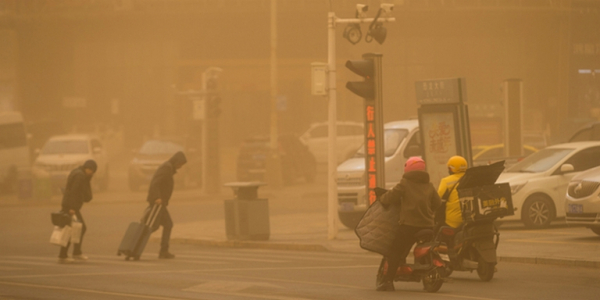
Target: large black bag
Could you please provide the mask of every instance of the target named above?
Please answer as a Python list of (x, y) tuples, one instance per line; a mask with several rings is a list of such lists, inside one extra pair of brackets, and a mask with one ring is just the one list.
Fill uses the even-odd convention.
[(71, 215), (65, 212), (61, 211), (59, 212), (55, 212), (51, 213), (51, 218), (52, 224), (56, 226), (63, 227), (67, 225), (71, 225), (71, 221), (72, 219)]
[(130, 223), (118, 249), (117, 255), (125, 254), (125, 260), (132, 258), (135, 260), (139, 260), (143, 252), (155, 225), (162, 208), (162, 205), (155, 204), (147, 209), (145, 211), (141, 221), (139, 222), (134, 222)]
[[(392, 255), (392, 246), (400, 228), (398, 222), (400, 210), (399, 205), (390, 205), (386, 208), (378, 199), (369, 207), (355, 229), (355, 232), (359, 238), (360, 242), (360, 247), (366, 250), (378, 253), (384, 256), (388, 257)], [(380, 194), (379, 191), (376, 191), (379, 198)]]

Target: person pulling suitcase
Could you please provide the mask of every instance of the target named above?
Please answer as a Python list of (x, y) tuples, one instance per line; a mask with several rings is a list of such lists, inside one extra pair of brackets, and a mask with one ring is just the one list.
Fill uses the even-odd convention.
[(150, 183), (147, 200), (150, 206), (161, 205), (161, 210), (151, 231), (157, 230), (161, 225), (163, 228), (161, 243), (161, 247), (159, 253), (159, 259), (171, 259), (176, 256), (169, 252), (169, 244), (173, 223), (167, 208), (174, 188), (174, 181), (173, 177), (177, 170), (181, 168), (187, 161), (185, 154), (180, 151), (176, 153), (168, 160), (161, 165), (159, 167), (154, 174)]

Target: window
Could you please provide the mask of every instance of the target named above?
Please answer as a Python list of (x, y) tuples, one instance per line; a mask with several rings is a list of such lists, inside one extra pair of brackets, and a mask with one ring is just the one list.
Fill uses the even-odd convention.
[(577, 172), (584, 171), (594, 167), (600, 166), (600, 147), (595, 147), (593, 148), (585, 149), (575, 154), (564, 163), (567, 164), (572, 164), (574, 167), (574, 171)]
[(364, 131), (363, 127), (359, 126), (349, 125), (340, 125), (336, 128), (338, 129), (337, 135), (340, 136), (353, 136), (364, 135)]
[(574, 151), (574, 149), (564, 149), (556, 148), (550, 149), (546, 148), (535, 153), (527, 157), (520, 162), (509, 168), (507, 172), (535, 173), (544, 172), (555, 166), (558, 162)]
[(591, 140), (591, 132), (592, 132), (591, 128), (586, 128), (588, 129), (584, 129), (574, 135), (569, 141), (570, 142), (589, 141)]
[(411, 138), (408, 143), (406, 148), (404, 152), (404, 157), (408, 159), (409, 155), (408, 150), (412, 147), (410, 146), (415, 146), (419, 147), (420, 150), (421, 148), (421, 137), (418, 131), (411, 137)]
[(85, 154), (89, 153), (89, 146), (87, 140), (49, 140), (45, 145), (42, 150), (42, 154)]
[(310, 131), (310, 137), (313, 138), (320, 138), (327, 137), (328, 135), (328, 126), (323, 125), (315, 127), (313, 130)]
[[(405, 138), (408, 134), (408, 131), (405, 129), (385, 129), (384, 146), (384, 152), (386, 157), (392, 156)], [(365, 147), (363, 143), (354, 157), (365, 157)]]

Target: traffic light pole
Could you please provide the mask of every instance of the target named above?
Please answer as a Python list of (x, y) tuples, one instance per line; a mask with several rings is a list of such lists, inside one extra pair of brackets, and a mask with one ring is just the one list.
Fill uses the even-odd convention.
[[(337, 106), (336, 99), (337, 95), (336, 82), (336, 42), (335, 37), (337, 24), (362, 23), (372, 23), (376, 18), (363, 18), (341, 19), (336, 17), (335, 12), (328, 12), (328, 94), (329, 98), (328, 127), (329, 131), (328, 140), (328, 239), (335, 239), (338, 233), (337, 222), (337, 165), (336, 144), (337, 134), (336, 130), (337, 116)], [(388, 18), (378, 18), (376, 22), (394, 22), (396, 18), (390, 17)]]

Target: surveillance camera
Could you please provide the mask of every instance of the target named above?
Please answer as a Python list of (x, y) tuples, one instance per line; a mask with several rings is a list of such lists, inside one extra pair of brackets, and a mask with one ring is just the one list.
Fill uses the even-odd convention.
[(390, 13), (392, 12), (394, 8), (394, 4), (388, 3), (382, 3), (380, 7), (386, 13)]
[(363, 16), (368, 10), (368, 5), (362, 4), (356, 4), (356, 9), (357, 17), (359, 16)]

